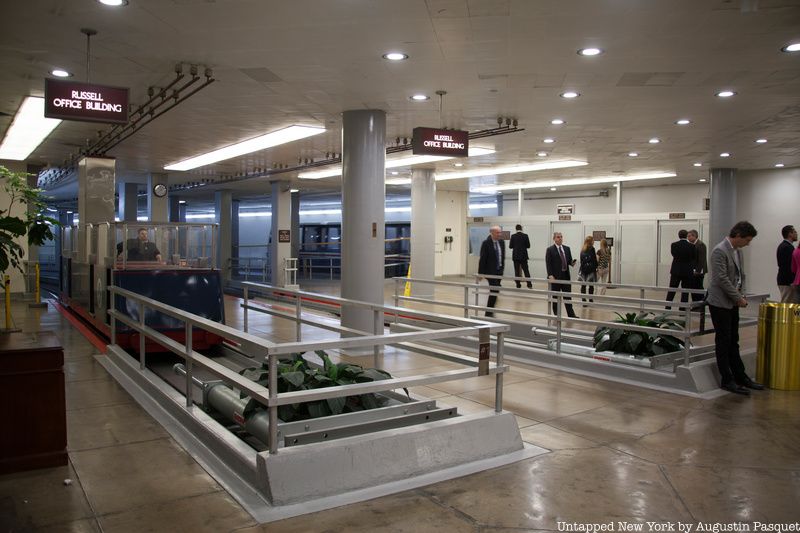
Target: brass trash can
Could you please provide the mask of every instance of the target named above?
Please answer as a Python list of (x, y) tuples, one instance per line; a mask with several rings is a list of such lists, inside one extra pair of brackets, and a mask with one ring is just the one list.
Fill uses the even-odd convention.
[(791, 304), (770, 302), (761, 304), (759, 309), (757, 355), (757, 380), (772, 389), (789, 390), (800, 390), (800, 304)]

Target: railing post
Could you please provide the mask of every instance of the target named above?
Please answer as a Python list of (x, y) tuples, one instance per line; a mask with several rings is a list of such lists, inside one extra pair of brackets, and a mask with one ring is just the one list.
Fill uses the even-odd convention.
[(475, 286), (474, 304), (476, 309), (474, 309), (474, 317), (478, 317), (478, 311), (477, 307), (479, 306), (479, 297), (480, 287), (478, 277), (476, 277)]
[(644, 312), (645, 289), (641, 287), (640, 292), (640, 312)]
[[(382, 324), (381, 318), (382, 310), (378, 309), (373, 309), (373, 334), (377, 336), (381, 334), (383, 329)], [(377, 369), (379, 368), (380, 345), (376, 344), (373, 347), (373, 367)]]
[(684, 325), (684, 365), (688, 367), (690, 358), (690, 338), (691, 330), (690, 326), (691, 318), (691, 308), (688, 304), (684, 309), (685, 320)]
[(302, 333), (301, 332), (301, 305), (302, 301), (299, 294), (295, 294), (296, 302), (295, 301), (296, 323), (296, 341), (300, 342)]
[(393, 303), (394, 307), (399, 307), (399, 287), (398, 278), (393, 278), (394, 282), (394, 290)]
[(559, 293), (556, 298), (557, 305), (556, 320), (556, 353), (559, 354), (561, 353), (562, 325), (562, 320), (563, 312), (562, 314), (563, 302), (563, 292), (559, 291)]
[(503, 396), (503, 381), (504, 373), (502, 369), (504, 357), (504, 333), (498, 332), (496, 335), (496, 364), (497, 368), (496, 379), (495, 402), (495, 411), (498, 413), (502, 412)]
[(276, 454), (278, 449), (278, 433), (277, 429), (278, 421), (277, 412), (278, 406), (274, 403), (277, 399), (277, 357), (271, 354), (267, 354), (268, 359), (269, 403), (268, 407), (269, 429), (269, 454)]
[(192, 323), (186, 322), (185, 325), (186, 349), (185, 355), (186, 379), (186, 407), (189, 408), (193, 407), (192, 371), (193, 333)]
[(248, 313), (249, 299), (248, 288), (244, 286), (243, 291), (243, 301), (244, 305), (243, 314), (243, 331), (247, 334), (249, 325), (248, 322)]
[(145, 307), (143, 302), (139, 302), (139, 319), (140, 329), (139, 333), (140, 365), (140, 370), (144, 371), (145, 367), (145, 359), (146, 355), (145, 346), (145, 336), (144, 332), (145, 322)]
[(469, 318), (469, 286), (464, 286), (464, 318)]

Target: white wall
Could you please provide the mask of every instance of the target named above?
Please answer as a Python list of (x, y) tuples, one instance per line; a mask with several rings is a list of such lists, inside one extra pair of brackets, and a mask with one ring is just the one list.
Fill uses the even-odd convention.
[[(444, 191), (437, 190), (436, 197), (435, 229), (436, 233), (435, 242), (435, 277), (466, 274), (467, 246), (467, 236), (466, 223), (468, 211), (468, 192)], [(449, 235), (453, 237), (453, 243), (445, 248), (444, 237)], [(450, 228), (450, 232), (445, 231)]]
[[(10, 274), (11, 288), (11, 293), (21, 293), (25, 292), (24, 277), (19, 271), (11, 266), (9, 266), (8, 270), (2, 274)], [(0, 165), (4, 166), (13, 172), (24, 172), (28, 169), (24, 162), (16, 161), (0, 160)], [(10, 199), (4, 188), (5, 179), (0, 182), (0, 209), (4, 210), (8, 208)], [(8, 215), (24, 218), (24, 206), (18, 202), (12, 208), (12, 212)], [(27, 237), (17, 238), (16, 242), (21, 245), (25, 253), (23, 260), (28, 259), (28, 250)]]
[[(781, 228), (788, 224), (800, 227), (800, 167), (789, 169), (773, 169), (736, 172), (737, 191), (738, 219), (750, 221), (757, 229), (758, 235), (744, 251), (747, 280), (747, 291), (753, 293), (769, 293), (773, 299), (778, 299), (776, 280), (777, 269), (776, 250), (782, 239)], [(717, 243), (709, 243), (709, 248)]]
[(623, 182), (622, 205), (622, 214), (657, 212), (697, 212), (703, 210), (703, 200), (709, 196), (709, 184), (703, 183), (680, 185), (670, 185), (666, 183), (659, 186), (637, 187), (627, 186)]

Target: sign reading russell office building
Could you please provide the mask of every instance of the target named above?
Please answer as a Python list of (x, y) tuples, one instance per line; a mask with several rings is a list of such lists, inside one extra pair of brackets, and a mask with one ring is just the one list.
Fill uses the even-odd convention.
[(69, 120), (124, 124), (128, 122), (128, 103), (129, 89), (76, 82), (65, 80), (47, 79), (45, 81), (45, 117)]
[(424, 127), (418, 127), (413, 129), (412, 144), (412, 151), (414, 155), (428, 155), (458, 157), (464, 157), (468, 156), (469, 132), (465, 131), (428, 128)]

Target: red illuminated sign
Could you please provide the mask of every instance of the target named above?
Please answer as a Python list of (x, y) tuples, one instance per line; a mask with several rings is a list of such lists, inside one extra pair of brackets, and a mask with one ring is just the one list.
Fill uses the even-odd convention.
[(466, 131), (418, 127), (413, 129), (412, 146), (412, 151), (414, 155), (429, 155), (453, 157), (464, 157), (468, 156), (469, 141), (469, 132)]
[(128, 107), (129, 89), (76, 82), (65, 80), (48, 79), (45, 82), (45, 117), (67, 120), (83, 121), (124, 124), (128, 122)]

